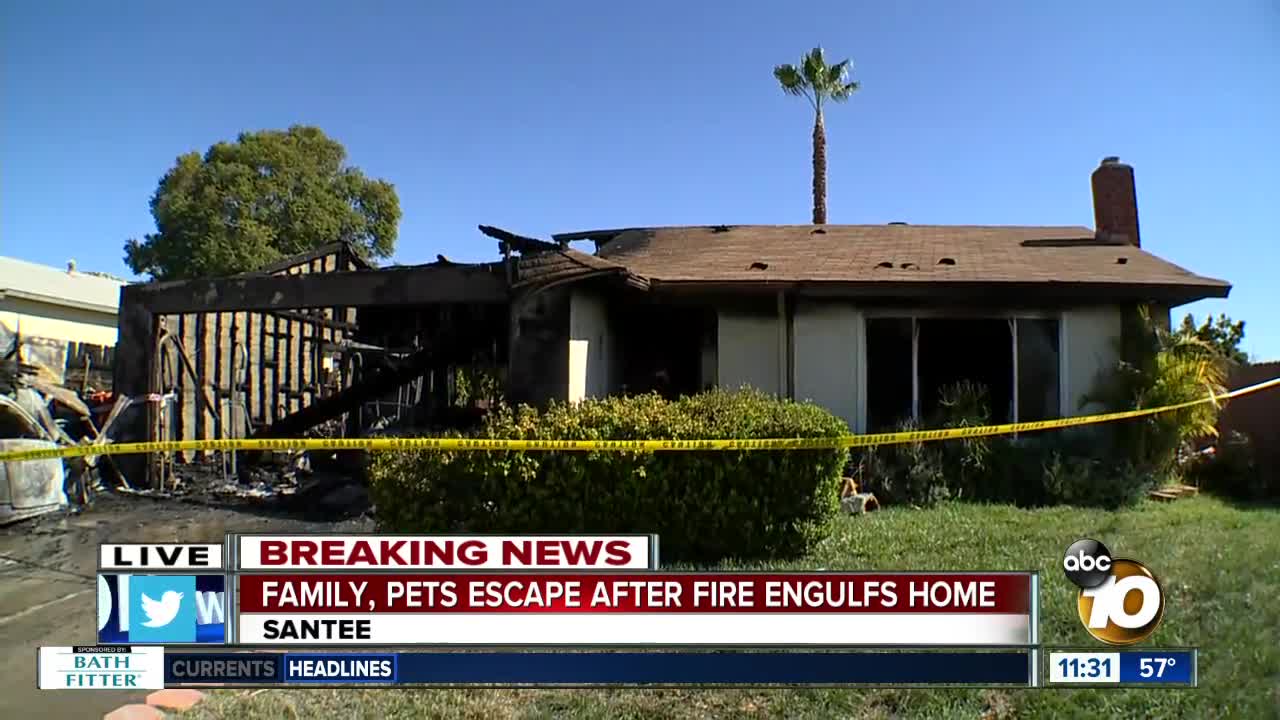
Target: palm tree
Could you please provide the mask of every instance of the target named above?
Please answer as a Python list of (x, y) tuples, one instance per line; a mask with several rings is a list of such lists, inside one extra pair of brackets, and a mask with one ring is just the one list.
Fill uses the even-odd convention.
[(824, 101), (841, 102), (848, 100), (859, 87), (859, 83), (849, 80), (850, 63), (847, 59), (835, 65), (826, 65), (822, 48), (815, 48), (803, 57), (799, 67), (787, 64), (775, 67), (774, 74), (786, 94), (806, 97), (815, 110), (815, 120), (813, 134), (813, 224), (826, 224), (826, 144), (823, 111)]

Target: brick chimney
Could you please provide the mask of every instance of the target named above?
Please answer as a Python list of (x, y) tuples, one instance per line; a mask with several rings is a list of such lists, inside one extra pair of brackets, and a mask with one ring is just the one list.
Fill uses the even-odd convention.
[(1103, 159), (1099, 166), (1092, 174), (1092, 189), (1095, 214), (1095, 230), (1099, 241), (1125, 242), (1140, 247), (1140, 239), (1133, 167), (1121, 162), (1118, 157), (1111, 156)]

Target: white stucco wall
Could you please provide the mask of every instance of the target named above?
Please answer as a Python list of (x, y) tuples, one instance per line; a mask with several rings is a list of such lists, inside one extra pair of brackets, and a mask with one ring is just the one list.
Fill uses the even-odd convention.
[(717, 383), (720, 387), (732, 390), (738, 389), (745, 385), (773, 394), (780, 394), (786, 390), (780, 386), (780, 342), (779, 323), (776, 315), (762, 314), (748, 314), (721, 310), (717, 315)]
[(1064, 416), (1080, 415), (1102, 410), (1095, 404), (1081, 409), (1082, 398), (1093, 389), (1099, 373), (1114, 367), (1119, 358), (1117, 345), (1122, 327), (1121, 310), (1117, 308), (1088, 308), (1071, 310), (1063, 313), (1065, 355), (1063, 359), (1066, 369), (1063, 375), (1063, 396), (1065, 400), (1061, 409)]
[(588, 397), (603, 397), (614, 389), (615, 382), (612, 376), (617, 365), (612, 331), (608, 322), (607, 304), (603, 298), (584, 290), (573, 290), (570, 300), (569, 337), (569, 367), (568, 400), (573, 403)]
[(865, 334), (863, 328), (862, 314), (850, 304), (820, 304), (800, 303), (795, 310), (793, 324), (794, 361), (794, 392), (796, 400), (810, 400), (826, 408), (849, 423), (851, 428), (860, 427), (858, 391), (861, 369), (860, 364)]

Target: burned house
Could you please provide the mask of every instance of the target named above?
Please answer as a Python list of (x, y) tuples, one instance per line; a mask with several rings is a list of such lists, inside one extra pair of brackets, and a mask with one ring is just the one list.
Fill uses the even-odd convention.
[(813, 400), (845, 419), (856, 432), (881, 431), (907, 418), (928, 419), (938, 404), (940, 389), (964, 379), (987, 387), (994, 423), (1017, 422), (1084, 414), (1095, 410), (1084, 403), (1099, 374), (1117, 363), (1125, 311), (1143, 305), (1167, 323), (1170, 308), (1201, 299), (1227, 297), (1230, 284), (1191, 273), (1145, 250), (1140, 237), (1133, 169), (1116, 158), (1106, 158), (1091, 176), (1096, 228), (1031, 226), (834, 225), (653, 227), (565, 233), (552, 238), (560, 244), (593, 242), (592, 271), (560, 289), (559, 308), (566, 358), (557, 361), (559, 396), (570, 400), (637, 389), (687, 393), (710, 387), (752, 386), (784, 397)]
[(459, 373), (480, 370), (498, 381), (508, 401), (537, 403), (652, 390), (671, 395), (744, 385), (825, 405), (860, 432), (884, 428), (905, 417), (927, 417), (941, 387), (964, 378), (988, 386), (995, 422), (1018, 421), (1078, 414), (1097, 374), (1115, 362), (1123, 309), (1140, 304), (1160, 309), (1230, 292), (1228, 283), (1196, 275), (1142, 249), (1131, 168), (1110, 157), (1092, 174), (1096, 227), (860, 225), (720, 226), (632, 228), (568, 233), (542, 240), (483, 225), (480, 232), (497, 240), (502, 259), (477, 265), (448, 262), (378, 269), (359, 263), (340, 245), (264, 272), (227, 278), (132, 285), (122, 290), (116, 393), (159, 397), (132, 426), (133, 438), (290, 437), (336, 421), (340, 433), (364, 433), (393, 407), (393, 420), (428, 428), (459, 407)]

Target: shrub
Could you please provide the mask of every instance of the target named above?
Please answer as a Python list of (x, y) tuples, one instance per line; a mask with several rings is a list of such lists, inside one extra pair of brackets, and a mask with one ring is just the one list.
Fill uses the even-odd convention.
[(1050, 450), (1042, 463), (1043, 502), (1047, 504), (1062, 504), (1099, 507), (1113, 509), (1134, 504), (1145, 496), (1146, 492), (1158, 484), (1156, 477), (1137, 467), (1127, 464), (1115, 464), (1104, 459), (1078, 454), (1064, 454), (1057, 450)]
[[(1113, 411), (1174, 405), (1225, 393), (1226, 360), (1213, 345), (1192, 334), (1168, 332), (1154, 323), (1145, 309), (1141, 309), (1126, 332), (1119, 365), (1100, 376), (1092, 392), (1086, 396), (1085, 403), (1098, 402)], [(1186, 408), (1120, 422), (1116, 426), (1116, 447), (1128, 463), (1156, 477), (1167, 477), (1176, 472), (1177, 453), (1191, 439), (1216, 435), (1216, 425), (1220, 408), (1216, 403), (1201, 403)]]
[[(380, 526), (395, 532), (657, 532), (664, 560), (710, 561), (728, 557), (759, 558), (799, 555), (825, 536), (838, 509), (840, 474), (846, 454), (843, 450), (591, 452), (423, 451), (378, 454), (370, 470), (370, 484)], [(491, 413), (476, 437), (523, 439), (664, 439), (837, 437), (848, 433), (845, 423), (816, 405), (777, 400), (752, 390), (738, 393), (714, 391), (671, 402), (652, 394), (589, 400), (574, 405), (554, 404), (542, 413), (527, 407), (499, 409)]]
[[(967, 438), (941, 442), (888, 445), (881, 448), (865, 448), (854, 453), (855, 461), (863, 485), (884, 502), (926, 506), (951, 498), (975, 498), (989, 471), (990, 442), (989, 438)], [(931, 427), (972, 427), (988, 424), (990, 415), (986, 388), (979, 384), (964, 381), (940, 390), (940, 410)], [(915, 421), (906, 421), (895, 427), (895, 431), (909, 431), (919, 429)]]
[(976, 499), (995, 502), (1010, 502), (1027, 507), (1064, 504), (1113, 508), (1131, 504), (1142, 498), (1155, 483), (1155, 476), (1115, 456), (1110, 450), (1114, 428), (1106, 425), (1074, 428), (995, 439), (991, 442), (990, 469), (976, 493)]
[(1222, 496), (1245, 501), (1280, 500), (1280, 469), (1265, 466), (1258, 462), (1256, 451), (1248, 436), (1238, 432), (1232, 431), (1220, 438), (1212, 453), (1197, 454), (1188, 461), (1184, 467), (1185, 478), (1205, 490)]
[[(1162, 476), (1117, 452), (1116, 426), (1106, 425), (1025, 434), (1017, 437), (1002, 436), (959, 439), (861, 449), (853, 457), (863, 484), (884, 502), (926, 506), (951, 498), (1032, 506), (1066, 504), (1115, 508), (1138, 501)], [(990, 416), (986, 387), (969, 382), (962, 382), (942, 389), (938, 414), (928, 427), (969, 427), (989, 424)], [(905, 422), (897, 430), (917, 430), (915, 422)]]
[[(943, 457), (936, 443), (903, 443), (876, 447), (862, 448), (854, 453), (856, 470), (862, 488), (875, 494), (879, 501), (889, 504), (903, 504), (926, 507), (952, 497), (952, 489), (945, 474)], [(918, 429), (915, 421), (904, 421), (892, 429), (904, 432)]]

